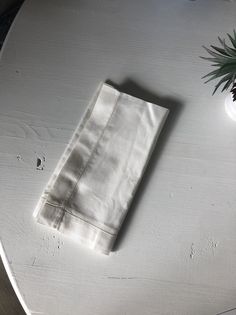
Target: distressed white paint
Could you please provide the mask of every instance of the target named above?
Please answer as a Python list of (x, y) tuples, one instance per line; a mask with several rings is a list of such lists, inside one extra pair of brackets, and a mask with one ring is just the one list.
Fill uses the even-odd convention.
[[(209, 65), (199, 58), (204, 52), (201, 46), (212, 43), (235, 27), (236, 3), (228, 1), (215, 0), (121, 1), (30, 0), (25, 2), (8, 36), (1, 60), (0, 91), (0, 164), (1, 178), (0, 235), (21, 294), (32, 314), (65, 315), (69, 314), (98, 315), (136, 314), (187, 315), (214, 315), (236, 307), (236, 187), (236, 123), (229, 119), (224, 109), (224, 94), (211, 96), (213, 83), (205, 86), (200, 78), (210, 69)], [(155, 102), (154, 93), (160, 97), (160, 105), (169, 104), (173, 113), (169, 120), (135, 198), (128, 221), (117, 250), (108, 257), (97, 254), (46, 228), (35, 223), (32, 213), (43, 188), (48, 180), (98, 84), (108, 78), (120, 86), (126, 80), (125, 91)], [(37, 169), (37, 158), (43, 162), (43, 169)], [(172, 109), (179, 102), (178, 110)]]

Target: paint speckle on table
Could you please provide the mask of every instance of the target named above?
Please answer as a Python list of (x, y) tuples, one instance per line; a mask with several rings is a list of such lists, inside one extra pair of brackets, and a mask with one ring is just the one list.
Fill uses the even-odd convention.
[(194, 243), (192, 243), (191, 246), (190, 251), (190, 256), (189, 254), (191, 260), (192, 259), (193, 259), (195, 255), (196, 252), (194, 247)]

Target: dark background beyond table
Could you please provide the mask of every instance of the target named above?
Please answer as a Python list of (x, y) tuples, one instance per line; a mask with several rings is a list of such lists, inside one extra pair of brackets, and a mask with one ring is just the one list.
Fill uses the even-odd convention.
[(23, 0), (1, 0), (0, 3), (0, 49), (1, 49), (9, 29), (13, 21), (23, 2)]

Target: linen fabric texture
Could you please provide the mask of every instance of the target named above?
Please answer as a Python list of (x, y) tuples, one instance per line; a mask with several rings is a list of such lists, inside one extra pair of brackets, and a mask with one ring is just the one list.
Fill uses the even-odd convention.
[(41, 196), (34, 212), (34, 216), (38, 222), (56, 229), (83, 244), (103, 254), (109, 254), (125, 217), (161, 130), (168, 114), (168, 109), (151, 103), (119, 91), (106, 83), (102, 83), (93, 97), (60, 160)]

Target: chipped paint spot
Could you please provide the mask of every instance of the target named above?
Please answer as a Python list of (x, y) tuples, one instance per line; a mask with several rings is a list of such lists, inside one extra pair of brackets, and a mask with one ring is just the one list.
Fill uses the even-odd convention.
[(34, 257), (32, 264), (32, 266), (34, 266), (36, 261), (36, 257)]
[(36, 162), (36, 169), (39, 170), (44, 170), (45, 165), (44, 161), (45, 163), (46, 159), (45, 156), (41, 156), (43, 157), (37, 157)]
[(58, 239), (57, 244), (57, 248), (60, 249), (63, 244), (63, 240), (62, 242), (60, 239)]
[(209, 239), (209, 245), (212, 251), (212, 255), (215, 256), (215, 251), (218, 245), (218, 242), (215, 242), (215, 241), (211, 239), (210, 241)]
[(190, 253), (189, 257), (190, 255), (190, 259), (194, 259), (193, 258), (195, 254), (194, 243), (191, 244)]

